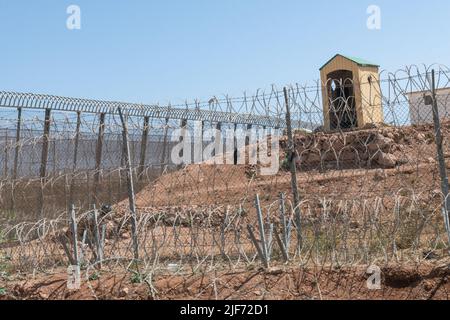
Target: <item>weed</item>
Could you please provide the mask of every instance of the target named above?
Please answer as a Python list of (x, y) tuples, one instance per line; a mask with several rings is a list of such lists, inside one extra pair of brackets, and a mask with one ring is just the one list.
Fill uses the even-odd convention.
[(144, 278), (141, 274), (137, 273), (134, 273), (130, 280), (131, 282), (131, 283), (135, 284), (139, 284), (143, 283), (145, 279)]
[(100, 279), (100, 274), (96, 272), (89, 276), (89, 281), (95, 281)]
[(281, 166), (281, 170), (285, 171), (289, 171), (290, 169), (290, 163), (288, 158), (286, 157), (281, 163), (280, 168)]

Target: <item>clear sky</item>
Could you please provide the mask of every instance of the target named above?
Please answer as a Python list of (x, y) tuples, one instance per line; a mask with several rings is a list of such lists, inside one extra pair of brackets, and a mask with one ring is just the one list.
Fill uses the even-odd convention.
[[(38, 0), (0, 0), (0, 90), (20, 91), (144, 103), (177, 103), (185, 99), (205, 99), (225, 93), (236, 96), (275, 84), (303, 83), (318, 79), (320, 66), (337, 53), (357, 56), (381, 65), (384, 69), (395, 70), (408, 64), (440, 62), (450, 67), (450, 0), (368, 0), (339, 1), (321, 0), (310, 1), (290, 0), (159, 0)], [(81, 30), (66, 29), (67, 7), (73, 3), (81, 8)], [(365, 24), (369, 16), (366, 11), (371, 3), (381, 8), (381, 30), (369, 30)]]

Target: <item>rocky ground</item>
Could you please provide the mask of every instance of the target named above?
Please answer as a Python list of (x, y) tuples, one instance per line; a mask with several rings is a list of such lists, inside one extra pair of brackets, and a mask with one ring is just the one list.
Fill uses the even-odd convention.
[(183, 275), (169, 274), (154, 277), (151, 282), (138, 282), (129, 274), (113, 273), (99, 273), (95, 279), (84, 281), (81, 290), (67, 290), (67, 276), (64, 272), (6, 283), (0, 282), (2, 289), (0, 299), (19, 299), (56, 300), (73, 299), (79, 300), (108, 299), (127, 299), (148, 300), (161, 299), (170, 300), (183, 299), (206, 300), (210, 299), (287, 300), (340, 300), (378, 299), (389, 300), (446, 300), (450, 299), (450, 261), (440, 261), (432, 264), (426, 263), (419, 266), (408, 266), (392, 265), (381, 267), (381, 288), (374, 290), (368, 289), (367, 283), (370, 276), (367, 272), (367, 267), (360, 267), (333, 269), (325, 267), (321, 269), (317, 268), (305, 269), (289, 266), (272, 267), (268, 270), (259, 269), (235, 271), (218, 271), (206, 274), (199, 272), (195, 274)]
[[(128, 274), (105, 274), (84, 284), (82, 290), (72, 292), (66, 289), (66, 273), (62, 270), (50, 275), (40, 275), (7, 281), (0, 277), (0, 299), (183, 299), (420, 299), (449, 299), (449, 261), (435, 261), (419, 265), (386, 266), (382, 268), (383, 280), (382, 290), (371, 291), (367, 289), (365, 267), (357, 267), (338, 269), (303, 269), (293, 266), (282, 266), (266, 271), (262, 270), (218, 271), (214, 274), (160, 275), (151, 282), (138, 283)], [(393, 197), (413, 199), (423, 212), (436, 210), (442, 201), (432, 125), (401, 128), (369, 128), (353, 132), (328, 134), (324, 133), (308, 134), (297, 132), (295, 136), (296, 162), (298, 170), (298, 183), (302, 199), (310, 200), (320, 212), (322, 204), (314, 201), (323, 198), (335, 200), (360, 200), (382, 199), (387, 212), (394, 206)], [(192, 165), (162, 177), (142, 190), (136, 197), (138, 210), (159, 216), (163, 213), (165, 225), (191, 224), (193, 215), (200, 226), (206, 218), (219, 226), (229, 206), (240, 206), (249, 213), (254, 212), (253, 202), (255, 194), (260, 194), (263, 206), (268, 206), (277, 201), (280, 191), (290, 195), (291, 186), (290, 175), (285, 165), (287, 140), (281, 139), (280, 172), (274, 176), (262, 176), (258, 174), (258, 166), (212, 165), (208, 164)], [(126, 200), (114, 207), (114, 212), (107, 217), (110, 230), (123, 223), (122, 216), (128, 209)], [(450, 123), (443, 123), (445, 141), (446, 159), (450, 158), (446, 141), (450, 134)], [(123, 233), (130, 233), (125, 227)]]

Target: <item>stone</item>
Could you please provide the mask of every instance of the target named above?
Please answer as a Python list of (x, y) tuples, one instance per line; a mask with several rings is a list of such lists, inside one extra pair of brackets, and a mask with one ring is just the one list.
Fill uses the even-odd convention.
[(436, 189), (432, 191), (431, 194), (431, 195), (433, 198), (442, 197), (443, 194), (441, 190), (440, 189)]
[(273, 275), (278, 275), (283, 274), (283, 269), (275, 267), (270, 268), (267, 272), (268, 274)]
[(309, 162), (319, 162), (321, 161), (321, 157), (318, 153), (312, 152), (308, 154), (307, 159), (306, 161)]
[(39, 298), (44, 299), (42, 300), (47, 300), (49, 299), (49, 295), (48, 294), (43, 292), (39, 292), (38, 294)]
[(389, 150), (395, 145), (393, 140), (384, 136), (380, 134), (377, 134), (374, 140), (368, 144), (368, 150), (371, 152), (375, 152), (379, 150), (385, 152)]
[(359, 160), (359, 156), (356, 150), (352, 149), (345, 149), (340, 153), (339, 158), (340, 161), (355, 161), (355, 162)]
[(121, 295), (119, 296), (123, 298), (128, 296), (129, 294), (129, 289), (126, 287), (125, 287), (121, 289), (119, 294)]
[(439, 255), (432, 251), (425, 251), (424, 253), (423, 251), (423, 256), (425, 260), (437, 260), (441, 257)]
[(416, 137), (419, 142), (425, 142), (426, 140), (426, 138), (424, 134), (420, 133), (418, 133)]
[(355, 230), (360, 228), (360, 224), (358, 222), (354, 221), (355, 222), (350, 222), (350, 229)]
[(374, 180), (377, 181), (382, 181), (386, 179), (387, 177), (387, 175), (385, 171), (381, 169), (377, 169), (375, 172), (374, 176)]
[(433, 288), (434, 286), (432, 282), (430, 281), (425, 281), (424, 284), (424, 289), (428, 292), (430, 292)]
[(402, 165), (408, 164), (410, 162), (408, 158), (404, 157), (401, 158), (397, 160), (397, 165), (401, 166)]
[(376, 160), (378, 164), (384, 168), (395, 168), (395, 167), (397, 163), (397, 158), (392, 154), (388, 154), (383, 152), (379, 152)]

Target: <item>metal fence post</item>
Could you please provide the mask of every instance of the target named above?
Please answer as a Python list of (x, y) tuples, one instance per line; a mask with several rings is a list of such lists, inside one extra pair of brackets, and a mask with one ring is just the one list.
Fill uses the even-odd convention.
[(300, 202), (300, 198), (298, 189), (296, 168), (295, 157), (295, 147), (292, 128), (291, 119), (288, 90), (284, 86), (284, 93), (286, 109), (286, 120), (288, 140), (288, 156), (290, 168), (291, 178), (291, 184), (294, 201), (295, 215), (295, 222), (297, 226), (297, 248), (300, 252), (302, 246), (301, 221)]
[(50, 123), (51, 109), (46, 109), (45, 112), (45, 118), (44, 127), (43, 140), (41, 158), (40, 177), (45, 179), (46, 175), (48, 157), (49, 145)]
[(75, 209), (74, 205), (72, 204), (70, 208), (69, 217), (71, 230), (73, 238), (73, 253), (74, 261), (79, 268), (80, 265), (79, 253), (78, 248), (78, 232), (76, 216)]
[(95, 165), (94, 180), (93, 193), (95, 201), (97, 201), (98, 190), (100, 179), (100, 172), (102, 156), (103, 143), (104, 139), (105, 125), (105, 120), (106, 114), (101, 112), (100, 117), (99, 130), (98, 135), (98, 139), (96, 147), (96, 155), (95, 161), (96, 161)]
[(18, 175), (18, 164), (20, 148), (21, 129), (22, 119), (22, 108), (18, 108), (17, 126), (16, 129), (16, 139), (15, 152), (13, 168), (13, 180), (16, 180)]
[(77, 120), (75, 137), (74, 146), (74, 151), (72, 169), (72, 175), (70, 183), (69, 198), (69, 203), (72, 204), (73, 202), (74, 191), (75, 183), (74, 178), (75, 180), (75, 173), (77, 168), (78, 154), (79, 140), (80, 136), (81, 118), (81, 112), (77, 112)]
[(266, 241), (266, 236), (265, 232), (263, 215), (262, 214), (260, 202), (259, 195), (256, 195), (255, 204), (255, 206), (257, 211), (257, 215), (259, 230), (260, 234), (261, 244), (263, 254), (266, 261), (270, 260), (269, 259), (268, 255), (269, 255), (268, 245)]
[(146, 116), (145, 118), (144, 116), (144, 125), (141, 142), (140, 158), (140, 162), (138, 174), (138, 179), (141, 181), (143, 179), (143, 175), (145, 166), (146, 155), (148, 138), (150, 127), (150, 117)]
[(449, 184), (447, 172), (444, 152), (443, 147), (443, 139), (441, 129), (440, 119), (438, 106), (436, 94), (435, 71), (433, 68), (432, 73), (431, 85), (432, 89), (432, 101), (433, 117), (435, 133), (436, 141), (437, 152), (439, 164), (439, 169), (441, 181), (441, 186), (442, 192), (444, 196), (444, 205), (443, 212), (448, 239), (450, 246), (450, 226), (449, 219), (450, 221), (449, 213), (450, 205), (449, 188)]
[[(180, 121), (182, 122), (181, 123), (180, 127), (181, 131), (181, 135), (179, 141), (179, 142), (184, 144), (186, 140), (187, 130), (187, 121), (188, 120), (184, 119)], [(180, 153), (180, 155), (184, 160), (185, 154), (184, 146)]]
[(161, 174), (165, 173), (164, 172), (167, 159), (166, 154), (167, 143), (168, 133), (169, 118), (166, 118), (165, 121), (164, 133), (163, 140), (163, 146), (161, 158)]
[(9, 151), (8, 146), (9, 142), (8, 129), (6, 129), (5, 138), (4, 158), (4, 176), (6, 180), (8, 177), (8, 169), (9, 155)]
[(123, 139), (126, 168), (127, 185), (128, 189), (129, 204), (131, 215), (131, 223), (133, 243), (134, 255), (135, 262), (139, 259), (139, 251), (137, 229), (137, 222), (136, 211), (135, 198), (133, 178), (131, 164), (130, 154), (130, 150), (128, 136), (128, 128), (126, 120), (124, 116), (120, 107), (118, 109), (123, 128), (122, 133)]
[(44, 196), (45, 180), (47, 173), (47, 167), (49, 147), (50, 136), (51, 113), (51, 109), (47, 108), (45, 111), (45, 117), (44, 128), (42, 148), (41, 159), (40, 173), (41, 183), (41, 187), (39, 199), (40, 203), (40, 218), (42, 218), (44, 214)]

